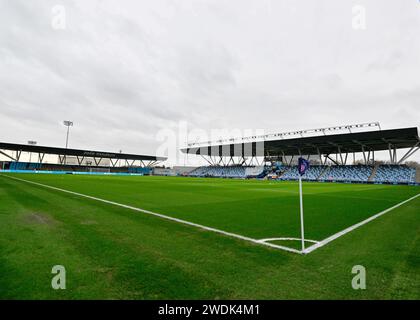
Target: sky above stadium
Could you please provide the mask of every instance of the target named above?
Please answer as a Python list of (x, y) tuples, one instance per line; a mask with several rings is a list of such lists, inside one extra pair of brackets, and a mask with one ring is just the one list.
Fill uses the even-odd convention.
[[(96, 1), (0, 0), (0, 141), (23, 143), (35, 139), (40, 145), (61, 146), (65, 144), (65, 129), (62, 120), (73, 120), (70, 138), (70, 147), (147, 154), (165, 153), (165, 146), (183, 147), (186, 141), (212, 139), (214, 130), (225, 129), (227, 136), (248, 135), (253, 132), (266, 133), (375, 121), (379, 121), (384, 129), (420, 125), (420, 1), (416, 0), (341, 0), (298, 1), (288, 0), (210, 0)], [(184, 163), (184, 159), (169, 151), (169, 164)], [(201, 136), (185, 138), (184, 131), (201, 129)], [(420, 160), (418, 153), (413, 160)]]

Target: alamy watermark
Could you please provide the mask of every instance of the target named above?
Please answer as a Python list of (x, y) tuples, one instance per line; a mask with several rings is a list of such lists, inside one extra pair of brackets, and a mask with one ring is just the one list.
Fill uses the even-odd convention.
[(66, 8), (62, 5), (56, 5), (52, 7), (51, 12), (51, 27), (55, 30), (61, 30), (66, 29), (67, 23)]
[(56, 265), (52, 267), (51, 273), (56, 275), (51, 279), (51, 285), (54, 290), (59, 290), (59, 289), (63, 290), (66, 289), (66, 271), (64, 266), (60, 265)]
[(351, 284), (353, 289), (358, 290), (363, 289), (361, 290), (365, 290), (366, 288), (366, 269), (364, 266), (360, 265), (354, 265), (352, 269), (352, 274), (356, 274), (355, 275), (352, 279), (352, 280)]
[(364, 6), (360, 5), (356, 5), (352, 7), (352, 28), (355, 30), (365, 30), (366, 28), (366, 9)]
[(185, 153), (179, 151), (188, 149), (188, 154), (199, 154), (203, 156), (220, 157), (264, 157), (264, 139), (265, 131), (262, 129), (241, 129), (237, 128), (231, 129), (222, 128), (206, 130), (199, 128), (190, 127), (186, 121), (180, 121), (175, 127), (162, 129), (157, 133), (156, 140), (160, 143), (155, 153), (180, 162)]

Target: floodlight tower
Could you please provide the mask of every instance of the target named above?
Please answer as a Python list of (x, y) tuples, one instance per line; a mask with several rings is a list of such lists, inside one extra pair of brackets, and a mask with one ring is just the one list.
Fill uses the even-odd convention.
[(69, 128), (73, 126), (73, 122), (71, 121), (63, 121), (64, 126), (68, 127), (67, 128), (66, 143), (66, 147), (65, 145), (66, 150), (68, 147), (69, 131), (71, 129)]
[[(37, 145), (37, 141), (30, 140), (26, 142), (29, 144), (27, 145), (33, 145), (31, 146)], [(29, 161), (31, 164), (31, 160), (32, 152), (30, 152), (30, 157)]]
[[(68, 146), (69, 133), (70, 127), (74, 126), (73, 125), (73, 122), (71, 121), (66, 120), (64, 121), (63, 122), (64, 126), (68, 127), (67, 128), (66, 143), (65, 149), (66, 148), (67, 150)], [(64, 155), (64, 164), (66, 164), (66, 155)]]

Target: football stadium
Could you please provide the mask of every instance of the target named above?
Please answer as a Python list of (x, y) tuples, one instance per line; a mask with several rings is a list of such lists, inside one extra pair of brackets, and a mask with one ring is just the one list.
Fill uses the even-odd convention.
[[(418, 263), (418, 230), (420, 169), (404, 164), (419, 148), (420, 141), (416, 127), (382, 130), (378, 122), (249, 137), (204, 143), (190, 143), (181, 152), (206, 159), (207, 165), (198, 167), (184, 166), (164, 167), (165, 157), (0, 142), (0, 151), (2, 158), (0, 175), (2, 252), (0, 285), (2, 298), (49, 299), (221, 299), (418, 298)], [(55, 264), (65, 265), (70, 275), (67, 285), (73, 290), (54, 291), (50, 289), (48, 267)], [(347, 284), (351, 275), (351, 266), (361, 264), (369, 268), (369, 291), (357, 291)], [(385, 152), (390, 156), (387, 162), (374, 160), (377, 152)], [(309, 165), (304, 171), (298, 170), (298, 158)]]
[(341, 313), (359, 320), (365, 306), (399, 318), (412, 307), (415, 315), (420, 301), (420, 59), (420, 0), (392, 1), (373, 0), (319, 1), (267, 0), (154, 0), (88, 1), (17, 0), (0, 2), (0, 310), (17, 316), (26, 311), (30, 317), (85, 317), (91, 309), (93, 318), (114, 313), (117, 319), (127, 314), (146, 319), (258, 318), (303, 316), (340, 317)]

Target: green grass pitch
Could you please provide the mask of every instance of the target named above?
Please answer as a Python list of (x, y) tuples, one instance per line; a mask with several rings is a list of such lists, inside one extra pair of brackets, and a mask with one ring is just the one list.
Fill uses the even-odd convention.
[[(0, 299), (318, 299), (420, 299), (420, 196), (357, 229), (306, 255), (300, 255), (260, 245), (90, 199), (11, 179), (3, 174), (0, 178)], [(12, 176), (148, 210), (187, 221), (256, 239), (300, 236), (298, 184), (293, 182), (162, 177), (17, 174)], [(350, 184), (304, 183), (305, 231), (307, 239), (320, 241), (375, 214), (418, 194), (420, 187)], [(51, 286), (51, 267), (58, 264), (66, 266), (67, 290), (53, 290)], [(367, 272), (367, 289), (355, 291), (350, 284), (353, 276), (351, 272), (353, 265), (363, 265)], [(274, 241), (273, 243), (299, 249), (299, 241)]]

